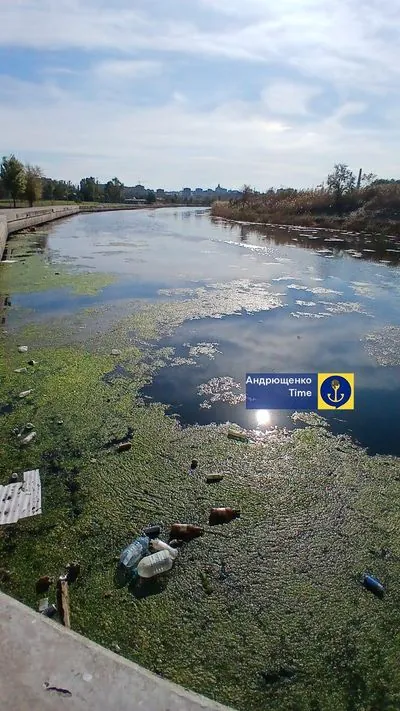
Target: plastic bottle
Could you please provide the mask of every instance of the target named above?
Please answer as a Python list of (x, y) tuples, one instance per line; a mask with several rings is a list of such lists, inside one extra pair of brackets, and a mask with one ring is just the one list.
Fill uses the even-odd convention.
[(228, 437), (229, 439), (233, 439), (247, 443), (249, 441), (247, 435), (243, 432), (239, 430), (229, 429), (228, 432)]
[(384, 585), (376, 578), (369, 574), (364, 574), (363, 579), (363, 585), (369, 590), (379, 597), (383, 597), (385, 590)]
[(170, 556), (174, 561), (178, 554), (178, 550), (172, 547), (172, 546), (165, 542), (157, 538), (151, 541), (151, 547), (154, 551), (158, 551), (165, 550), (169, 552)]
[(161, 550), (143, 558), (139, 563), (137, 567), (137, 574), (142, 578), (151, 578), (161, 574), (171, 569), (173, 564), (173, 560), (168, 550)]
[(143, 529), (142, 534), (147, 536), (151, 539), (157, 538), (161, 531), (161, 526), (159, 525), (152, 525)]
[(196, 525), (176, 523), (171, 526), (170, 535), (170, 540), (173, 539), (181, 540), (187, 542), (204, 534), (204, 529)]
[(131, 569), (135, 568), (143, 556), (147, 553), (149, 545), (149, 540), (148, 536), (141, 536), (132, 541), (132, 543), (123, 550), (120, 557), (120, 564), (126, 568)]
[(209, 519), (209, 526), (216, 525), (226, 523), (231, 521), (236, 518), (240, 517), (240, 510), (236, 510), (229, 507), (225, 507), (221, 508), (215, 508), (211, 509)]

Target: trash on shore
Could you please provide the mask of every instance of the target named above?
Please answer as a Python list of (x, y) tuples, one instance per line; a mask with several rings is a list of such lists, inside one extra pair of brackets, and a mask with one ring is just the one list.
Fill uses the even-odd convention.
[(152, 526), (145, 527), (143, 530), (143, 534), (149, 538), (149, 539), (153, 539), (158, 537), (161, 531), (161, 526), (157, 525), (150, 525)]
[(187, 542), (204, 535), (204, 529), (201, 527), (196, 525), (176, 523), (171, 526), (170, 533), (170, 540), (173, 539), (181, 540)]
[(196, 469), (198, 465), (198, 461), (195, 459), (193, 459), (191, 463), (191, 468), (190, 466), (191, 470), (192, 470)]
[(69, 563), (67, 567), (67, 571), (66, 578), (69, 584), (70, 583), (74, 583), (80, 574), (81, 570), (81, 568), (80, 563), (75, 561), (76, 562)]
[(214, 473), (216, 474), (213, 474), (207, 475), (206, 479), (206, 483), (217, 483), (223, 480), (224, 476), (225, 475)]
[(173, 560), (178, 556), (178, 550), (159, 538), (154, 538), (156, 539), (151, 540), (150, 545), (151, 549), (155, 551), (159, 551), (164, 550), (168, 551), (170, 555)]
[(38, 362), (32, 359), (28, 361), (28, 365), (33, 366), (37, 365), (38, 363)]
[(24, 345), (22, 345), (18, 347), (18, 351), (21, 353), (25, 353), (28, 352), (28, 347)]
[(219, 508), (215, 508), (211, 509), (209, 519), (209, 526), (217, 525), (230, 522), (235, 519), (240, 517), (240, 510), (233, 509), (229, 507), (223, 507)]
[(16, 373), (24, 373), (28, 371), (29, 370), (25, 367), (20, 367), (22, 368), (18, 368), (13, 371)]
[(121, 351), (117, 349), (112, 349), (111, 351), (111, 355), (115, 356), (119, 356), (121, 355)]
[(35, 431), (32, 431), (25, 437), (21, 440), (21, 445), (26, 445), (33, 441), (35, 438), (37, 434)]
[(29, 422), (27, 424), (26, 422), (25, 429), (31, 430), (34, 429), (34, 424)]
[(136, 570), (137, 574), (140, 578), (151, 578), (168, 571), (172, 568), (174, 561), (168, 550), (161, 550), (143, 558), (139, 563)]
[(19, 398), (23, 398), (31, 394), (34, 391), (31, 389), (29, 390), (23, 391), (19, 394)]
[(385, 592), (385, 588), (383, 584), (379, 580), (373, 576), (368, 574), (364, 574), (363, 579), (363, 583), (364, 587), (373, 593), (378, 597), (382, 598)]
[(7, 525), (12, 523), (16, 523), (20, 519), (41, 514), (41, 483), (38, 469), (24, 472), (23, 477), (23, 482), (19, 482), (11, 483), (5, 486), (0, 486), (0, 525)]
[(142, 535), (133, 540), (122, 552), (119, 559), (121, 566), (128, 570), (135, 569), (139, 562), (148, 551), (150, 539), (147, 535)]
[(57, 609), (55, 605), (53, 604), (52, 604), (47, 607), (47, 608), (43, 610), (41, 614), (42, 614), (47, 617), (52, 618), (57, 613)]
[(117, 451), (121, 452), (130, 450), (132, 447), (132, 443), (130, 442), (124, 442), (117, 445)]
[(37, 595), (38, 594), (42, 594), (47, 593), (49, 589), (53, 582), (52, 578), (46, 575), (47, 576), (41, 576), (37, 581), (35, 587)]
[(228, 438), (231, 439), (237, 440), (243, 442), (248, 443), (249, 439), (245, 432), (241, 431), (242, 430), (229, 429), (228, 432)]
[(42, 598), (39, 602), (38, 610), (41, 614), (42, 613), (49, 607), (49, 602), (48, 598)]
[(169, 541), (169, 546), (172, 548), (178, 548), (182, 547), (183, 543), (183, 541), (181, 540), (173, 539)]
[(57, 594), (58, 608), (60, 613), (60, 617), (62, 622), (65, 627), (70, 628), (70, 616), (69, 593), (68, 582), (66, 576), (61, 576), (57, 583)]
[(266, 683), (270, 684), (274, 684), (274, 683), (292, 680), (296, 675), (296, 670), (284, 667), (280, 667), (277, 671), (260, 671), (261, 675)]

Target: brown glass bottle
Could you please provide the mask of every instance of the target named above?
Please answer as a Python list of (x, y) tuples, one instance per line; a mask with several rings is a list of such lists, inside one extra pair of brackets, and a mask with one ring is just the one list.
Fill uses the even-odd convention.
[(209, 519), (209, 525), (211, 526), (220, 524), (227, 523), (239, 517), (240, 517), (240, 510), (233, 509), (229, 507), (224, 507), (222, 508), (215, 508), (211, 509)]
[(175, 523), (171, 526), (170, 535), (170, 540), (175, 539), (187, 542), (204, 534), (204, 529), (199, 526), (188, 524)]

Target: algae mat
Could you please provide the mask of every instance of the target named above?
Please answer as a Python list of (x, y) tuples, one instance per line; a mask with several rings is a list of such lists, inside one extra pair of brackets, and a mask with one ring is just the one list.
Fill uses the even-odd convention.
[[(189, 427), (184, 429), (157, 404), (145, 406), (138, 395), (167, 354), (133, 344), (127, 331), (155, 338), (162, 327), (171, 328), (173, 304), (139, 314), (79, 343), (69, 338), (69, 321), (61, 319), (55, 328), (48, 324), (2, 334), (1, 422), (2, 450), (0, 483), (6, 483), (12, 472), (39, 467), (43, 486), (43, 515), (0, 530), (0, 570), (2, 590), (37, 608), (36, 581), (40, 575), (59, 576), (71, 560), (81, 561), (82, 574), (70, 587), (72, 628), (132, 659), (160, 675), (239, 709), (303, 710), (396, 709), (400, 707), (399, 631), (400, 613), (400, 466), (396, 457), (369, 456), (346, 437), (333, 437), (321, 418), (310, 419), (306, 428), (289, 433), (275, 431), (252, 445), (228, 441), (226, 426)], [(225, 526), (207, 529), (204, 537), (182, 547), (173, 571), (145, 586), (123, 586), (116, 573), (116, 557), (124, 545), (146, 524), (162, 522), (165, 530), (176, 520), (206, 525), (211, 505), (241, 508), (241, 518)], [(366, 570), (383, 580), (388, 592), (382, 601), (361, 588), (360, 575)], [(28, 422), (34, 424), (37, 437), (30, 447), (21, 448), (16, 433)], [(75, 275), (75, 292), (102, 288), (100, 283), (90, 284), (90, 275)], [(224, 474), (223, 482), (207, 486), (204, 475), (217, 471)], [(115, 444), (130, 437), (132, 450), (118, 454)], [(118, 333), (122, 356), (109, 354)], [(194, 473), (187, 473), (193, 457), (200, 462)], [(28, 354), (17, 353), (21, 342), (29, 347)], [(33, 393), (21, 400), (17, 394), (29, 388)], [(40, 278), (36, 270), (35, 289), (40, 289)]]

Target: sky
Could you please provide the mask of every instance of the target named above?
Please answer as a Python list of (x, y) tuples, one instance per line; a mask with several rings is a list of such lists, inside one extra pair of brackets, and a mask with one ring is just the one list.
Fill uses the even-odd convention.
[(16, 154), (23, 161), (41, 165), (47, 176), (79, 182), (81, 177), (93, 175), (103, 182), (116, 176), (128, 186), (141, 182), (154, 188), (214, 187), (219, 183), (225, 187), (239, 188), (246, 183), (259, 190), (282, 186), (315, 187), (325, 179), (335, 162), (345, 162), (356, 172), (360, 167), (379, 176), (398, 178), (398, 157), (400, 145), (400, 98), (399, 89), (400, 3), (396, 0), (335, 0), (173, 0), (0, 0), (0, 155)]

